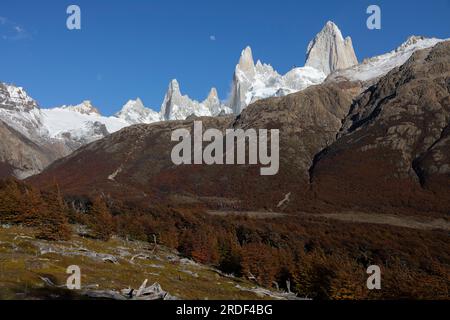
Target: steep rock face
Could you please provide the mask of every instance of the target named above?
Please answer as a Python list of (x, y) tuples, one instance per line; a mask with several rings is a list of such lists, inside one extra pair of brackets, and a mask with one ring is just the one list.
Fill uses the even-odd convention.
[(163, 103), (161, 107), (161, 114), (164, 119), (167, 120), (185, 119), (187, 117), (191, 115), (195, 107), (199, 108), (198, 107), (198, 102), (194, 102), (187, 96), (183, 96), (181, 93), (178, 81), (175, 79), (170, 82)]
[(232, 90), (230, 100), (230, 105), (234, 113), (235, 114), (239, 114), (246, 105), (246, 95), (254, 78), (256, 72), (251, 47), (246, 47), (241, 53), (241, 55), (233, 76)]
[(450, 199), (450, 190), (447, 186), (432, 184), (431, 180), (435, 181), (448, 179), (448, 129), (450, 118), (450, 42), (443, 42), (430, 49), (418, 51), (402, 66), (391, 71), (374, 86), (370, 87), (353, 105), (336, 142), (317, 157), (312, 173), (312, 179), (321, 197), (329, 201), (350, 206), (408, 206), (430, 210), (442, 210), (448, 207), (448, 200), (431, 201), (434, 192), (439, 192), (446, 199)]
[(30, 97), (23, 88), (0, 83), (0, 119), (13, 128), (18, 131), (31, 140), (39, 140), (48, 132), (42, 127), (43, 117), (41, 111), (38, 106), (37, 102)]
[(206, 100), (202, 102), (190, 99), (187, 95), (182, 95), (178, 81), (175, 79), (170, 83), (162, 105), (160, 114), (163, 120), (183, 120), (192, 115), (200, 117), (203, 116), (216, 116), (223, 111), (229, 113), (229, 109), (224, 106), (222, 106), (218, 98), (217, 92), (215, 88), (212, 88)]
[(237, 65), (233, 76), (232, 87), (228, 105), (234, 114), (238, 115), (250, 104), (259, 100), (272, 97), (278, 97), (297, 92), (306, 88), (312, 85), (318, 84), (324, 81), (325, 77), (324, 73), (311, 67), (295, 68), (282, 76), (269, 65), (265, 64), (258, 60), (255, 66), (251, 48), (247, 47), (242, 51), (240, 59)]
[[(224, 110), (224, 106), (222, 106), (218, 95), (217, 89), (213, 87), (210, 91), (207, 98), (203, 101), (203, 105), (211, 112), (211, 115), (218, 115)], [(226, 112), (229, 113), (231, 112)]]
[(413, 167), (417, 174), (423, 187), (434, 192), (442, 207), (446, 208), (450, 208), (450, 197), (449, 199), (450, 189), (450, 126), (447, 126), (442, 133), (441, 137), (423, 154), (417, 158), (413, 163)]
[(348, 68), (358, 63), (353, 47), (351, 38), (349, 37), (344, 39), (340, 30), (333, 22), (329, 21), (320, 32), (310, 43), (307, 50), (307, 57), (305, 66), (313, 67), (327, 75), (337, 70)]
[(2, 121), (0, 121), (0, 178), (1, 178), (13, 175), (19, 178), (25, 178), (31, 175), (39, 173), (41, 171), (54, 160), (54, 158), (49, 150), (39, 146), (17, 131)]
[(50, 163), (65, 154), (64, 146), (56, 141), (51, 141), (48, 137), (48, 131), (44, 124), (45, 118), (36, 101), (31, 98), (23, 88), (11, 85), (0, 83), (0, 119), (1, 125), (0, 154), (0, 160), (2, 169), (0, 171), (4, 174), (9, 174), (19, 178), (25, 178), (30, 175), (38, 173)]

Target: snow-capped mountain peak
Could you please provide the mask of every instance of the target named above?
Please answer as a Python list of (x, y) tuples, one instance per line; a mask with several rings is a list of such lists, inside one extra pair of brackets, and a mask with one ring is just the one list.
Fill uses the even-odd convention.
[[(388, 53), (387, 54), (387, 55), (391, 55), (395, 53), (404, 53), (410, 51), (414, 51), (431, 47), (442, 41), (448, 41), (449, 39), (428, 38), (423, 36), (416, 36), (414, 35), (409, 37), (408, 36), (407, 40), (394, 50)], [(379, 56), (378, 57), (374, 57), (374, 58), (378, 58)]]
[(340, 70), (330, 75), (327, 81), (343, 80), (358, 81), (372, 81), (386, 74), (391, 70), (405, 63), (415, 51), (432, 47), (438, 43), (446, 40), (434, 38), (428, 38), (421, 36), (411, 36), (403, 43), (398, 47), (390, 52), (370, 58), (364, 59), (362, 63), (343, 70)]
[(36, 101), (30, 97), (22, 87), (18, 87), (11, 85), (0, 83), (0, 119), (16, 130), (30, 139), (39, 137), (41, 135), (46, 134), (45, 130), (42, 127), (42, 114)]
[(11, 85), (7, 85), (6, 87), (10, 97), (11, 101), (17, 104), (17, 105), (38, 107), (36, 102), (32, 99), (22, 87), (16, 87)]
[(169, 85), (169, 89), (167, 89), (173, 93), (171, 94), (176, 93), (176, 92), (181, 94), (180, 87), (179, 83), (178, 83), (177, 79), (172, 79)]
[(250, 79), (254, 77), (255, 73), (255, 66), (253, 58), (252, 50), (250, 46), (247, 46), (241, 53), (241, 54), (238, 65), (236, 66), (236, 70), (238, 70), (242, 72), (244, 76), (245, 76)]
[(216, 100), (220, 99), (218, 97), (218, 93), (216, 88), (214, 87), (212, 88), (211, 88), (210, 92), (207, 98), (207, 100), (212, 100), (212, 99)]
[(97, 108), (88, 100), (74, 106), (70, 105), (51, 109), (41, 109), (36, 101), (32, 99), (22, 87), (0, 83), (0, 120), (37, 144), (46, 148), (53, 145), (59, 156), (68, 154), (83, 145), (133, 124), (157, 122), (167, 120), (184, 120), (191, 116), (215, 116), (232, 113), (239, 114), (250, 104), (260, 99), (276, 96), (282, 96), (300, 91), (312, 85), (320, 84), (324, 81), (339, 81), (344, 80), (359, 81), (366, 85), (370, 85), (378, 78), (406, 62), (416, 50), (432, 47), (443, 40), (418, 36), (411, 36), (397, 48), (385, 54), (367, 59), (358, 65), (350, 37), (344, 38), (340, 30), (333, 22), (329, 21), (310, 43), (308, 47), (306, 66), (289, 70), (285, 75), (279, 73), (270, 65), (258, 60), (255, 65), (252, 49), (248, 46), (242, 50), (234, 72), (230, 97), (226, 103), (222, 103), (216, 88), (211, 88), (206, 99), (197, 101), (182, 93), (179, 82), (175, 79), (170, 81), (159, 113), (145, 106), (141, 99), (129, 100), (116, 115), (108, 117), (102, 116)]
[[(183, 96), (181, 93), (179, 84), (177, 80), (174, 79), (170, 81), (163, 103), (161, 107), (161, 113), (162, 117), (166, 120), (172, 120), (178, 117), (178, 115), (174, 115), (174, 113), (182, 112), (183, 106), (187, 109), (192, 107), (192, 101), (187, 96)], [(187, 114), (186, 117), (190, 115), (191, 114)]]
[(235, 114), (240, 114), (245, 107), (251, 103), (257, 100), (273, 96), (280, 96), (296, 92), (302, 90), (311, 85), (319, 84), (324, 81), (327, 75), (337, 70), (344, 69), (354, 65), (358, 63), (350, 37), (344, 38), (341, 32), (335, 23), (328, 21), (323, 28), (309, 44), (307, 51), (307, 57), (305, 67), (301, 68), (295, 68), (284, 75), (280, 75), (271, 65), (262, 63), (259, 59), (254, 65), (253, 53), (250, 47), (246, 47), (241, 53), (239, 61), (236, 66), (233, 78), (232, 87), (228, 104)]
[(137, 98), (136, 100), (129, 100), (123, 107), (120, 112), (119, 112), (114, 116), (125, 121), (131, 124), (146, 123), (150, 123), (160, 121), (160, 114), (156, 112), (151, 109), (145, 107), (141, 99)]
[(234, 73), (230, 97), (227, 105), (232, 110), (234, 114), (240, 114), (244, 108), (251, 103), (264, 98), (275, 96), (281, 96), (299, 91), (311, 85), (321, 83), (326, 77), (324, 73), (312, 67), (296, 68), (281, 76), (270, 64), (263, 63), (259, 60), (254, 65), (253, 55), (250, 47), (246, 47), (242, 52)]
[(183, 120), (192, 115), (199, 116), (217, 116), (223, 112), (228, 113), (232, 112), (227, 107), (223, 106), (220, 102), (216, 88), (212, 88), (207, 98), (203, 102), (199, 102), (190, 98), (190, 97), (181, 93), (179, 84), (177, 80), (172, 80), (169, 85), (161, 109), (160, 114), (161, 120)]
[(358, 63), (353, 47), (351, 37), (344, 38), (340, 30), (334, 22), (328, 21), (324, 27), (308, 45), (306, 62), (305, 66), (313, 67), (321, 71), (327, 75), (337, 70), (348, 68)]
[[(203, 105), (208, 109), (209, 109), (212, 116), (219, 115), (222, 111), (224, 107), (223, 105), (222, 107), (218, 94), (217, 89), (213, 87), (210, 91), (207, 98), (202, 102)], [(229, 111), (224, 109), (225, 113), (232, 113)]]
[(67, 106), (65, 105), (60, 108), (64, 109), (80, 113), (80, 114), (93, 115), (101, 115), (98, 109), (92, 105), (91, 101), (87, 100), (86, 100), (81, 103), (77, 105), (69, 105)]
[(124, 112), (127, 112), (136, 110), (140, 110), (145, 109), (145, 107), (141, 99), (139, 97), (135, 99), (137, 100), (130, 100), (123, 106), (121, 110), (118, 114), (120, 114)]

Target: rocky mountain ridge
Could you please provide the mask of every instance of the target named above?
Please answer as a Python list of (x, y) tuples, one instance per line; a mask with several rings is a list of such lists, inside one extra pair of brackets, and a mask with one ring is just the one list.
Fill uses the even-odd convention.
[[(328, 22), (323, 29), (310, 44), (307, 53), (306, 67), (296, 68), (281, 76), (273, 67), (260, 61), (254, 62), (252, 50), (249, 46), (243, 50), (235, 70), (229, 99), (225, 101), (221, 100), (216, 89), (212, 88), (207, 98), (201, 102), (196, 101), (181, 93), (180, 86), (177, 80), (171, 80), (159, 113), (146, 107), (140, 98), (128, 101), (118, 113), (109, 117), (102, 116), (97, 108), (88, 100), (74, 106), (65, 106), (49, 109), (40, 108), (37, 102), (29, 96), (22, 87), (0, 83), (0, 120), (32, 142), (49, 153), (50, 162), (68, 154), (86, 144), (103, 138), (110, 134), (129, 126), (142, 123), (147, 124), (162, 121), (183, 120), (192, 117), (211, 117), (230, 114), (239, 115), (249, 105), (262, 99), (285, 96), (325, 82), (330, 83), (352, 81), (361, 82), (361, 91), (374, 83), (383, 75), (402, 64), (417, 50), (431, 47), (443, 40), (413, 36), (392, 52), (366, 60), (358, 64), (349, 38), (344, 39), (340, 30), (334, 23)], [(31, 172), (36, 173), (48, 164), (45, 160), (42, 165), (38, 165), (36, 170), (25, 170), (28, 174), (17, 172), (16, 176), (25, 177)]]
[[(240, 166), (175, 166), (170, 159), (170, 135), (173, 130), (183, 127), (192, 130), (192, 120), (164, 122), (130, 127), (80, 149), (67, 158), (57, 161), (33, 180), (42, 187), (56, 178), (67, 192), (76, 193), (80, 190), (105, 190), (112, 195), (145, 199), (165, 196), (165, 191), (175, 194), (238, 199), (249, 209), (267, 208), (273, 211), (281, 199), (290, 194), (290, 203), (286, 210), (325, 210), (340, 207), (347, 207), (381, 211), (449, 212), (450, 204), (448, 140), (450, 98), (450, 41), (414, 53), (405, 64), (392, 70), (374, 85), (365, 90), (359, 82), (342, 81), (313, 86), (291, 95), (260, 100), (250, 105), (238, 116), (202, 118), (204, 128), (215, 128), (223, 131), (230, 128), (280, 129), (280, 171), (274, 177), (260, 177), (257, 166), (244, 165)], [(100, 163), (92, 173), (91, 164), (95, 162)], [(108, 179), (115, 172), (114, 179)]]

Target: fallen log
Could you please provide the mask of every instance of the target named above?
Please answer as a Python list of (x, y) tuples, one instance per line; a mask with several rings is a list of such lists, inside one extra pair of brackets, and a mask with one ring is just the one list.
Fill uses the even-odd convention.
[(84, 295), (85, 295), (91, 298), (98, 299), (127, 300), (176, 300), (177, 298), (171, 295), (167, 292), (163, 290), (159, 283), (155, 283), (151, 285), (152, 286), (147, 287), (147, 278), (141, 285), (138, 290), (130, 288), (124, 289), (119, 292), (112, 290), (98, 290), (84, 291)]

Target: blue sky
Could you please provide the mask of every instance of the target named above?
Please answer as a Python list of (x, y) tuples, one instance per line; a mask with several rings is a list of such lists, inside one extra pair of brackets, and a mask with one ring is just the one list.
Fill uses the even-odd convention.
[[(345, 36), (350, 35), (359, 59), (390, 51), (412, 34), (446, 38), (450, 37), (450, 0), (416, 1), (355, 1), (243, 0), (110, 0), (49, 0), (31, 1), (15, 0), (0, 2), (0, 81), (22, 86), (44, 107), (52, 107), (64, 104), (75, 104), (89, 98), (106, 116), (117, 112), (128, 99), (141, 97), (146, 105), (158, 111), (170, 80), (177, 77), (183, 92), (198, 100), (203, 100), (212, 86), (217, 87), (221, 99), (225, 99), (229, 91), (233, 71), (242, 49), (248, 44), (252, 47), (255, 58), (271, 64), (279, 73), (284, 73), (294, 66), (303, 66), (307, 44), (328, 20), (335, 21)], [(82, 31), (69, 31), (66, 27), (66, 9), (71, 3), (81, 6)], [(378, 4), (382, 11), (382, 29), (370, 31), (366, 27), (366, 8), (371, 4)]]

